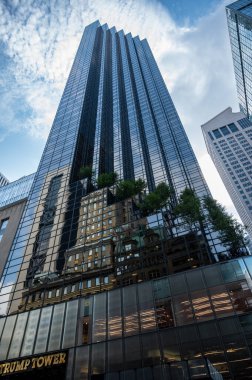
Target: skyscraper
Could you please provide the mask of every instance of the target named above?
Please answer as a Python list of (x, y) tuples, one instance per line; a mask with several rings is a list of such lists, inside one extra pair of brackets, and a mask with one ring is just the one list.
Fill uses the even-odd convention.
[[(0, 331), (0, 374), (8, 379), (14, 374), (21, 379), (41, 378), (92, 379), (193, 378), (198, 377), (221, 378), (221, 374), (247, 374), (248, 363), (252, 364), (247, 345), (241, 332), (243, 323), (250, 327), (249, 320), (235, 318), (234, 310), (241, 314), (250, 312), (252, 295), (249, 286), (251, 279), (250, 257), (207, 266), (217, 258), (219, 248), (207, 229), (205, 235), (196, 224), (187, 224), (174, 215), (173, 210), (179, 195), (186, 187), (193, 188), (199, 196), (208, 195), (208, 190), (187, 137), (147, 42), (94, 22), (86, 28), (74, 61), (30, 194), (20, 225), (14, 240), (2, 279)], [(172, 192), (167, 206), (142, 209), (147, 195), (139, 191), (130, 195), (126, 191), (119, 194), (117, 185), (100, 183), (101, 175), (115, 173), (129, 186), (129, 180), (143, 179), (147, 184), (146, 192), (155, 195), (160, 183), (165, 182)], [(228, 356), (229, 348), (233, 348), (233, 340), (239, 355)], [(231, 337), (236, 325), (237, 337)], [(239, 365), (230, 363), (239, 359)], [(243, 292), (241, 302), (238, 293)]]
[(231, 108), (228, 108), (202, 126), (203, 133), (208, 151), (219, 173), (245, 226), (247, 226), (247, 230), (252, 238), (252, 163), (251, 159), (252, 155), (252, 123), (241, 112), (233, 113)]
[[(75, 247), (84, 224), (90, 222), (105, 223), (94, 218), (80, 220), (84, 195), (91, 196), (88, 181), (80, 182), (79, 174), (81, 167), (92, 167), (96, 175), (116, 171), (121, 179), (133, 179), (141, 178), (146, 181), (148, 191), (152, 191), (158, 183), (164, 181), (173, 189), (175, 199), (185, 187), (193, 187), (199, 195), (208, 194), (208, 190), (187, 137), (146, 40), (141, 41), (137, 36), (134, 40), (130, 34), (125, 36), (123, 31), (116, 32), (115, 28), (110, 29), (95, 22), (86, 28), (77, 53), (44, 151), (35, 178), (25, 214), (16, 237), (18, 248), (21, 235), (22, 249), (13, 247), (10, 255), (24, 257), (15, 288), (16, 299), (20, 298), (25, 286), (32, 282), (35, 275), (50, 272), (61, 272), (64, 268), (66, 251)], [(103, 230), (96, 237), (90, 228), (86, 243), (90, 244), (92, 239), (102, 240)], [(11, 310), (15, 310), (17, 305), (12, 304)], [(108, 206), (110, 202), (106, 200), (104, 206)], [(89, 215), (88, 208), (84, 216)]]
[(238, 95), (240, 107), (240, 109), (247, 117), (251, 117), (252, 113), (252, 89), (251, 91), (252, 78), (251, 74), (252, 68), (252, 50), (251, 46), (252, 36), (252, 4), (251, 0), (238, 0), (226, 7), (227, 18), (232, 52), (235, 74)]

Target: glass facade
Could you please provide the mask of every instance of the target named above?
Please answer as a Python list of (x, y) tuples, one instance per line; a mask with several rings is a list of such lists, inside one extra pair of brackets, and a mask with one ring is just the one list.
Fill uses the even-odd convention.
[(0, 174), (0, 187), (3, 186), (7, 185), (9, 182), (7, 178), (1, 173)]
[(228, 25), (233, 59), (235, 74), (239, 102), (241, 111), (248, 117), (251, 117), (252, 113), (252, 67), (251, 63), (252, 53), (252, 2), (248, 0), (239, 0), (231, 4), (226, 7)]
[(21, 201), (23, 199), (27, 198), (29, 194), (35, 175), (36, 174), (30, 174), (32, 175), (25, 176), (17, 180), (7, 184), (4, 186), (0, 188), (0, 208), (5, 207), (15, 202)]
[(26, 312), (16, 314), (0, 319), (0, 336), (2, 337), (0, 347), (0, 364), (18, 357), (19, 359), (48, 352), (68, 351), (69, 359), (66, 379), (92, 379), (99, 375), (104, 379), (195, 379), (199, 378), (218, 379), (250, 379), (252, 360), (251, 354), (252, 308), (252, 257), (216, 264), (105, 292), (83, 297), (80, 289), (78, 298), (72, 299), (73, 292), (68, 291), (65, 301), (63, 293), (54, 306), (46, 284), (43, 289), (43, 302), (40, 307)]
[[(98, 21), (86, 27), (59, 105), (48, 140), (32, 185), (24, 213), (11, 248), (1, 281), (0, 306), (1, 319), (0, 368), (4, 375), (11, 376), (9, 371), (32, 363), (43, 366), (45, 353), (67, 353), (68, 359), (65, 374), (67, 379), (134, 379), (191, 378), (208, 377), (219, 379), (236, 371), (232, 369), (227, 353), (233, 343), (227, 340), (225, 347), (215, 318), (233, 318), (237, 321), (240, 312), (245, 314), (249, 311), (250, 293), (248, 270), (243, 261), (224, 266), (237, 271), (236, 288), (229, 288), (219, 265), (212, 269), (206, 265), (218, 259), (218, 252), (227, 253), (206, 225), (205, 232), (198, 224), (188, 225), (173, 214), (180, 193), (187, 187), (193, 188), (200, 197), (210, 194), (196, 159), (147, 41), (100, 25)], [(147, 185), (145, 192), (120, 198), (117, 193), (117, 185), (98, 187), (97, 176), (116, 171), (120, 180), (143, 179)], [(172, 189), (172, 196), (166, 206), (145, 213), (141, 207), (146, 195), (154, 190), (163, 181)], [(220, 343), (213, 347), (215, 336), (208, 336), (205, 330), (206, 348), (200, 343), (203, 338), (197, 326), (204, 323), (213, 323)], [(244, 370), (243, 361), (250, 360), (246, 344), (242, 340), (237, 347), (242, 350), (240, 372)], [(57, 378), (53, 370), (41, 369), (40, 376)], [(81, 176), (81, 168), (93, 169), (93, 178)], [(238, 294), (245, 298), (240, 305), (235, 306)], [(205, 272), (191, 270), (204, 267)], [(238, 331), (235, 339), (243, 339)], [(53, 360), (47, 357), (46, 364)]]

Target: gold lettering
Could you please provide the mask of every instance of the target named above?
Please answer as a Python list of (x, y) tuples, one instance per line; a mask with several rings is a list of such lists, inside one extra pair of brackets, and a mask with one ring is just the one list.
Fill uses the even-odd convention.
[(59, 356), (60, 354), (59, 364), (64, 363), (65, 363), (66, 355), (66, 353), (60, 353)]
[(44, 364), (44, 356), (43, 358), (42, 356), (38, 358), (37, 361), (37, 367), (39, 368), (43, 366)]
[(4, 373), (3, 371), (4, 375), (5, 373), (9, 373), (10, 365), (10, 363), (5, 363)]
[(10, 365), (10, 371), (11, 373), (15, 371), (16, 364), (16, 360), (15, 362), (11, 362)]
[(26, 370), (28, 366), (29, 366), (31, 361), (29, 360), (31, 359), (27, 359), (25, 360), (24, 361), (24, 370)]
[(59, 364), (59, 354), (55, 354), (54, 357), (53, 365), (54, 364)]
[(21, 371), (25, 371), (31, 365), (31, 369), (40, 368), (43, 366), (48, 366), (61, 364), (65, 364), (66, 360), (66, 353), (61, 353), (53, 354), (51, 355), (41, 356), (37, 358), (25, 359), (20, 361), (8, 362), (1, 364), (0, 365), (0, 375), (16, 372)]
[(51, 365), (53, 359), (53, 355), (49, 355), (45, 357), (45, 366)]
[(20, 371), (24, 369), (24, 360), (20, 361), (22, 362), (17, 361), (16, 367), (16, 371)]

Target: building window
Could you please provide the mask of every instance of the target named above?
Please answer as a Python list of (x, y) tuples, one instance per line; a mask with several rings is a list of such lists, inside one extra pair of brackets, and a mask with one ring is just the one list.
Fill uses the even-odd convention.
[(210, 135), (211, 140), (214, 140), (214, 138), (210, 132), (208, 132), (209, 137)]
[(86, 285), (87, 288), (91, 288), (91, 280), (87, 280)]
[(217, 138), (221, 138), (222, 136), (219, 130), (220, 129), (216, 129), (212, 131), (215, 137)]
[(98, 286), (100, 285), (100, 279), (98, 276), (95, 280), (95, 285)]
[(6, 229), (9, 219), (7, 217), (5, 220), (4, 218), (1, 222), (0, 231), (0, 240), (1, 242), (4, 233)]
[(108, 284), (109, 283), (109, 279), (107, 275), (105, 278), (104, 276), (104, 284)]
[(247, 118), (242, 118), (244, 119), (238, 120), (239, 125), (244, 129), (250, 127), (252, 125), (251, 121)]
[(228, 126), (231, 131), (231, 132), (235, 132), (239, 130), (238, 129), (237, 126), (233, 123), (229, 124), (228, 125)]
[(220, 130), (225, 137), (227, 135), (230, 134), (230, 132), (226, 126), (224, 126), (220, 128)]
[(125, 251), (130, 251), (131, 249), (131, 244), (126, 244), (125, 247)]
[(64, 290), (64, 294), (65, 296), (68, 292), (68, 287), (65, 287)]

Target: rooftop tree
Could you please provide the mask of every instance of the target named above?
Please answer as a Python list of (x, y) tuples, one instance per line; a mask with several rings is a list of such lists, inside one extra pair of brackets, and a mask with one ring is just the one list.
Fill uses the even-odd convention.
[(119, 175), (115, 172), (110, 172), (112, 173), (103, 173), (98, 176), (97, 181), (98, 188), (100, 189), (108, 186), (108, 187), (113, 185), (117, 182), (118, 176)]
[(206, 195), (203, 200), (205, 208), (207, 212), (207, 217), (212, 226), (213, 230), (217, 232), (220, 240), (224, 246), (229, 247), (229, 250), (232, 257), (240, 256), (241, 252), (241, 248), (245, 248), (244, 237), (245, 228), (231, 215), (226, 211), (225, 207), (212, 198)]
[(79, 179), (82, 179), (87, 178), (91, 179), (94, 173), (94, 171), (93, 171), (91, 166), (81, 166), (79, 170)]
[(146, 196), (143, 201), (139, 206), (145, 214), (147, 214), (157, 210), (160, 209), (166, 205), (171, 195), (171, 191), (168, 185), (167, 184), (162, 182), (158, 185), (157, 186), (155, 190), (147, 195)]
[(133, 196), (138, 194), (142, 192), (146, 186), (146, 184), (144, 180), (140, 179), (136, 180), (129, 179), (127, 180), (122, 180), (118, 182), (116, 192), (118, 199), (122, 200)]

